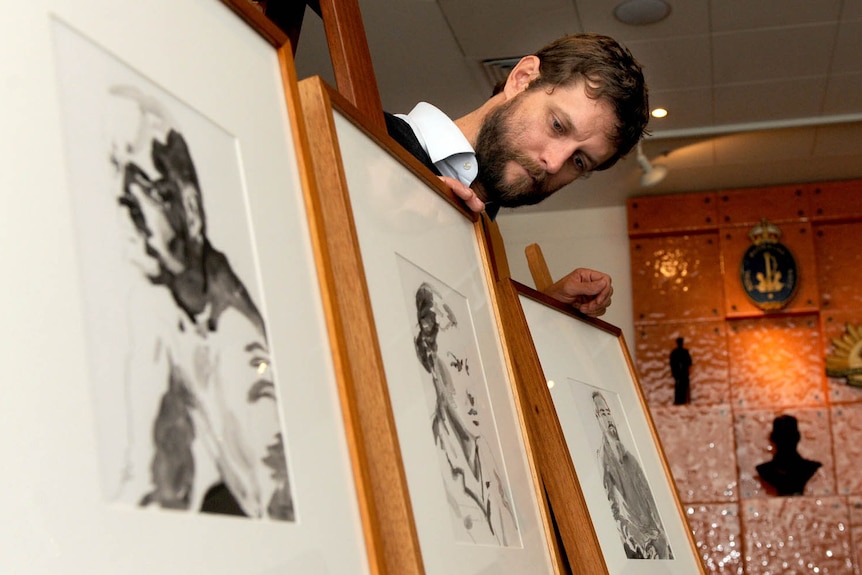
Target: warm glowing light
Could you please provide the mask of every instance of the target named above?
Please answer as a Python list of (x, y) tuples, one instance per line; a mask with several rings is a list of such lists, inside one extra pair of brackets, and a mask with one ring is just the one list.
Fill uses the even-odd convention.
[(551, 389), (555, 386), (555, 382), (552, 380), (548, 380), (547, 383), (548, 388)]
[(662, 118), (667, 117), (668, 113), (667, 109), (658, 107), (652, 110), (651, 115), (655, 118)]
[(660, 250), (654, 253), (655, 261), (653, 265), (654, 269), (654, 280), (661, 282), (670, 281), (675, 288), (681, 286), (685, 288), (684, 283), (689, 273), (688, 267), (689, 267), (688, 255), (684, 250), (676, 249)]
[(266, 370), (267, 370), (268, 366), (267, 362), (262, 361), (258, 366), (257, 371), (259, 375), (263, 375)]

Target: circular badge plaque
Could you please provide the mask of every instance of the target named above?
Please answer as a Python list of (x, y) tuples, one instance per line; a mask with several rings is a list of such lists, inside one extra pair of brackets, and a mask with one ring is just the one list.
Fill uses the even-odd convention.
[(791, 299), (795, 293), (798, 281), (798, 273), (795, 260), (788, 248), (778, 242), (780, 232), (777, 227), (764, 221), (753, 229), (750, 235), (754, 244), (747, 249), (741, 261), (740, 271), (743, 287), (747, 296), (759, 308), (765, 310), (777, 310), (783, 308)]

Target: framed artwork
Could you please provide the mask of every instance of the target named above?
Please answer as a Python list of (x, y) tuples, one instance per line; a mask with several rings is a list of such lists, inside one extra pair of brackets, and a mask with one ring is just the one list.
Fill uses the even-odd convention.
[(400, 567), (422, 574), (483, 574), (558, 573), (560, 568), (532, 459), (532, 450), (524, 430), (499, 334), (487, 266), (487, 253), (478, 216), (467, 212), (441, 184), (387, 136), (366, 123), (354, 109), (316, 77), (299, 82), (302, 104), (310, 136), (311, 157), (320, 194), (317, 203), (321, 248), (331, 260), (330, 291), (334, 313), (341, 319), (344, 361), (354, 364), (355, 393), (365, 437), (365, 450), (377, 466), (390, 459), (399, 475), (388, 479), (374, 498), (381, 507), (391, 506), (412, 517), (413, 533), (403, 535), (408, 545), (413, 540), (418, 564)]
[(350, 427), (345, 423), (305, 207), (305, 171), (296, 151), (304, 146), (296, 82), (288, 42), (246, 1), (156, 0), (142, 4), (134, 1), (44, 0), (8, 8), (1, 25), (5, 53), (19, 55), (0, 64), (0, 127), (21, 137), (3, 153), (3, 252), (12, 280), (3, 302), (3, 359), (11, 398), (3, 401), (4, 450), (3, 508), (18, 519), (5, 527), (0, 548), (5, 570), (38, 574), (77, 570), (108, 573), (370, 573), (378, 557), (366, 544), (362, 498), (358, 497)]
[[(587, 517), (594, 538), (583, 538), (598, 545), (609, 575), (676, 575), (704, 573), (669, 470), (625, 344), (621, 330), (602, 321), (582, 315), (532, 289), (509, 279), (500, 283), (500, 307), (505, 310), (504, 330), (512, 351), (514, 363), (519, 366), (518, 382), (526, 406), (532, 408), (530, 422), (533, 433), (543, 438), (543, 450), (539, 460), (552, 509), (566, 509), (567, 505), (581, 508), (563, 516)], [(563, 541), (570, 557), (578, 553)], [(568, 526), (560, 524), (565, 539)]]

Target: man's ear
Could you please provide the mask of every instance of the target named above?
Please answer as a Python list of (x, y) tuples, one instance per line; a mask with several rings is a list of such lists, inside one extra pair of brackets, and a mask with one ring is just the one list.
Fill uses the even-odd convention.
[(534, 55), (528, 55), (521, 59), (510, 72), (504, 89), (507, 99), (525, 90), (533, 80), (539, 76), (540, 65), (540, 61), (538, 57)]

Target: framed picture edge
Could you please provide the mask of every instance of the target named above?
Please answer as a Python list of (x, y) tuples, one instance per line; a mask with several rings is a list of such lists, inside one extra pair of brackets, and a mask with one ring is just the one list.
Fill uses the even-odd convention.
[[(291, 123), (294, 127), (293, 137), (307, 218), (314, 261), (321, 292), (321, 297), (342, 415), (346, 433), (346, 442), (350, 458), (370, 572), (375, 575), (390, 575), (398, 572), (387, 567), (391, 560), (386, 557), (392, 552), (385, 543), (386, 535), (380, 527), (385, 518), (380, 516), (375, 505), (363, 434), (356, 411), (356, 403), (351, 394), (350, 375), (346, 370), (339, 351), (344, 345), (329, 296), (332, 292), (330, 285), (331, 277), (327, 275), (327, 255), (317, 240), (320, 221), (315, 201), (317, 181), (308, 157), (309, 141), (305, 115), (303, 113), (298, 79), (293, 61), (293, 51), (290, 39), (283, 31), (246, 0), (220, 0), (225, 3), (276, 48), (288, 104), (287, 108)], [(400, 543), (404, 543), (400, 538), (396, 538)]]
[(338, 100), (338, 105), (350, 109), (351, 105), (340, 97), (318, 76), (299, 81), (298, 87), (305, 129), (316, 133), (317, 137), (306, 141), (302, 160), (313, 180), (306, 197), (313, 243), (319, 264), (319, 271), (335, 363), (340, 375), (343, 410), (355, 432), (353, 447), (359, 459), (360, 482), (367, 498), (366, 505), (374, 547), (382, 551), (381, 573), (413, 575), (423, 575), (424, 569), (393, 416), (366, 283), (332, 112), (333, 99)]
[[(617, 339), (633, 384), (633, 388), (657, 453), (658, 460), (671, 494), (673, 508), (685, 528), (686, 544), (701, 575), (705, 575), (705, 569), (697, 551), (697, 547), (656, 428), (644, 395), (621, 329), (598, 318), (587, 316), (544, 294), (513, 279), (499, 281), (500, 298), (507, 310), (502, 316), (506, 319), (505, 336), (514, 347), (518, 366), (517, 385), (523, 388), (524, 396), (529, 403), (524, 410), (531, 416), (530, 429), (545, 441), (541, 472), (548, 488), (549, 504), (561, 526), (564, 550), (580, 558), (600, 553), (606, 574), (607, 570), (602, 552), (566, 442), (536, 349), (519, 298), (523, 296), (573, 319), (587, 324), (609, 334)], [(582, 541), (568, 536), (565, 525), (570, 525), (569, 529), (579, 528), (585, 515), (591, 525), (592, 537), (585, 550)], [(572, 493), (576, 493), (579, 504), (573, 507), (568, 504)], [(584, 575), (597, 572), (595, 566), (582, 571)], [(574, 574), (580, 573), (580, 566), (571, 564)], [(561, 508), (566, 509), (562, 516), (557, 515)]]
[(328, 337), (338, 389), (342, 418), (345, 427), (347, 444), (370, 571), (374, 574), (384, 575), (399, 572), (387, 569), (386, 547), (380, 525), (386, 519), (380, 516), (375, 505), (361, 428), (356, 410), (356, 403), (351, 394), (350, 375), (346, 370), (338, 350), (345, 346), (332, 309), (330, 278), (326, 273), (327, 265), (326, 252), (317, 240), (320, 221), (315, 199), (316, 179), (308, 158), (309, 141), (305, 115), (303, 114), (297, 74), (293, 61), (293, 49), (290, 38), (287, 34), (247, 0), (219, 0), (232, 10), (276, 50), (285, 93), (287, 111), (293, 130), (293, 140), (297, 155), (297, 162), (307, 216), (315, 267), (320, 286)]
[[(318, 242), (325, 253), (328, 297), (343, 363), (351, 374), (350, 381), (364, 381), (361, 387), (348, 390), (357, 417), (363, 421), (365, 452), (376, 452), (368, 459), (389, 459), (388, 469), (398, 469), (396, 509), (383, 509), (393, 506), (391, 488), (381, 489), (379, 481), (372, 476), (371, 481), (379, 514), (411, 519), (411, 530), (398, 536), (405, 543), (399, 546), (409, 549), (409, 557), (400, 559), (400, 567), (391, 573), (424, 573), (418, 536), (413, 520), (407, 484), (384, 371), (355, 225), (334, 123), (333, 110), (337, 111), (425, 182), (472, 224), (477, 241), (490, 303), (499, 326), (492, 266), (482, 216), (467, 210), (461, 201), (423, 165), (386, 134), (382, 134), (373, 123), (364, 121), (360, 112), (318, 76), (300, 80), (299, 88), (307, 129), (315, 133), (317, 142), (310, 142), (309, 153), (319, 188), (327, 192), (312, 200)], [(539, 506), (538, 513), (554, 571), (563, 574), (562, 560), (554, 538), (553, 529), (542, 491), (533, 448), (517, 399), (515, 406), (533, 491)], [(383, 457), (377, 448), (379, 430), (372, 430), (372, 423), (379, 426), (383, 422), (390, 435)], [(511, 366), (501, 337), (504, 360), (511, 377)], [(369, 461), (371, 467), (376, 467), (380, 462)], [(518, 392), (512, 385), (511, 393), (516, 396)], [(334, 262), (333, 254), (338, 254), (339, 262)], [(368, 374), (375, 381), (369, 385)], [(344, 282), (347, 275), (353, 279)]]
[(496, 287), (501, 331), (513, 373), (513, 385), (518, 388), (517, 398), (521, 403), (521, 412), (526, 413), (528, 433), (534, 437), (532, 443), (536, 446), (537, 464), (545, 489), (549, 508), (559, 528), (561, 551), (573, 575), (607, 575), (608, 571), (577, 475), (557, 416), (519, 298), (519, 290), (524, 289), (539, 301), (563, 310), (554, 300), (510, 278), (499, 280)]
[[(270, 166), (276, 175), (272, 180), (282, 183), (287, 182), (287, 187), (284, 191), (284, 198), (273, 204), (288, 209), (294, 214), (290, 222), (302, 220), (301, 226), (292, 225), (291, 229), (303, 229), (306, 224), (305, 214), (294, 208), (299, 206), (308, 184), (304, 180), (299, 187), (294, 184), (297, 174), (302, 180), (302, 167), (298, 157), (294, 159), (293, 152), (301, 149), (301, 140), (297, 137), (302, 125), (299, 107), (299, 100), (296, 79), (288, 44), (261, 14), (253, 9), (245, 0), (222, 0), (218, 2), (207, 0), (204, 2), (187, 2), (176, 6), (177, 11), (184, 14), (188, 13), (203, 18), (207, 23), (214, 22), (218, 25), (209, 28), (209, 33), (203, 37), (210, 38), (222, 34), (226, 31), (235, 32), (238, 39), (230, 38), (233, 43), (225, 42), (225, 51), (235, 46), (242, 47), (239, 51), (245, 58), (236, 58), (248, 65), (248, 54), (254, 65), (250, 67), (255, 69), (255, 74), (250, 75), (252, 80), (256, 79), (261, 81), (257, 88), (266, 91), (266, 107), (258, 114), (265, 117), (265, 121), (271, 122), (276, 128), (267, 132), (266, 140), (262, 135), (262, 142), (273, 142), (272, 134), (276, 134), (276, 142), (279, 146), (274, 146), (275, 150), (263, 160), (246, 164), (238, 163), (241, 168), (253, 164), (257, 171), (251, 181), (259, 182), (262, 173), (272, 177), (272, 173), (268, 173), (260, 168)], [(148, 74), (162, 69), (154, 67), (148, 60), (143, 60), (144, 64), (140, 65), (142, 61), (126, 60), (127, 53), (120, 49), (124, 44), (113, 41), (113, 35), (103, 33), (107, 26), (112, 25), (119, 35), (131, 30), (134, 23), (129, 21), (134, 16), (130, 16), (125, 20), (121, 20), (115, 24), (104, 25), (102, 20), (107, 20), (111, 16), (98, 16), (98, 7), (93, 8), (91, 3), (77, 3), (69, 5), (61, 5), (47, 1), (46, 3), (37, 3), (30, 8), (22, 8), (20, 12), (21, 20), (28, 18), (38, 18), (41, 24), (48, 24), (43, 28), (39, 28), (34, 35), (39, 39), (40, 57), (42, 51), (52, 58), (50, 67), (41, 66), (38, 75), (34, 73), (34, 77), (44, 84), (47, 79), (60, 86), (62, 81), (57, 79), (57, 70), (63, 71), (63, 59), (58, 59), (54, 51), (55, 47), (56, 36), (52, 36), (54, 30), (58, 28), (67, 30), (71, 37), (80, 36), (82, 45), (92, 45), (93, 53), (103, 53), (106, 61), (112, 62), (112, 66), (117, 67), (121, 66), (126, 69), (143, 83), (153, 87), (153, 91), (159, 94), (164, 93), (165, 99), (170, 98), (173, 105), (179, 106), (186, 104), (192, 113), (197, 113), (204, 120), (218, 127), (225, 128), (226, 140), (232, 136), (236, 139), (229, 140), (235, 143), (243, 138), (254, 141), (258, 139), (249, 136), (250, 129), (247, 125), (252, 122), (236, 122), (233, 115), (218, 116), (218, 114), (212, 115), (213, 105), (208, 108), (210, 115), (201, 111), (202, 109), (186, 102), (196, 102), (196, 98), (187, 99), (189, 94), (194, 93), (185, 88), (176, 89), (175, 85), (170, 82), (161, 84), (157, 74), (153, 76)], [(228, 535), (242, 533), (244, 529), (247, 534), (251, 530), (258, 530), (261, 534), (266, 533), (266, 537), (279, 537), (285, 533), (293, 533), (298, 536), (295, 542), (285, 541), (280, 553), (274, 553), (263, 561), (271, 563), (283, 560), (296, 560), (296, 556), (306, 553), (307, 557), (303, 558), (304, 561), (311, 561), (310, 556), (317, 549), (317, 545), (322, 541), (327, 544), (339, 540), (335, 534), (347, 532), (347, 528), (335, 530), (329, 529), (326, 538), (318, 538), (318, 531), (311, 530), (312, 536), (306, 535), (305, 527), (313, 525), (313, 521), (299, 521), (295, 522), (291, 521), (269, 523), (269, 519), (256, 524), (251, 520), (246, 524), (241, 521), (235, 521), (231, 518), (220, 517), (216, 514), (198, 513), (193, 505), (187, 518), (183, 518), (181, 511), (166, 511), (162, 514), (151, 512), (147, 513), (134, 511), (130, 513), (122, 513), (125, 517), (118, 523), (123, 525), (123, 529), (119, 529), (107, 536), (111, 539), (126, 537), (125, 529), (138, 523), (150, 525), (163, 524), (164, 532), (170, 533), (171, 529), (175, 528), (177, 524), (176, 519), (181, 518), (180, 521), (186, 521), (186, 526), (190, 528), (187, 533), (197, 535), (200, 526), (207, 527), (206, 523), (210, 524), (209, 534), (212, 535), (212, 540), (216, 541), (224, 534)], [(332, 480), (329, 484), (337, 486), (339, 491), (338, 497), (328, 492), (322, 498), (327, 496), (336, 501), (349, 503), (349, 508), (345, 505), (343, 510), (339, 512), (345, 526), (349, 526), (351, 542), (351, 551), (353, 550), (352, 544), (356, 542), (356, 550), (362, 548), (362, 564), (368, 559), (369, 565), (361, 567), (363, 571), (367, 569), (375, 573), (379, 572), (373, 566), (372, 549), (363, 547), (365, 534), (367, 531), (366, 526), (353, 506), (357, 496), (354, 489), (357, 480), (353, 477), (354, 468), (353, 457), (346, 449), (342, 449), (342, 445), (345, 440), (349, 443), (350, 437), (350, 428), (346, 427), (347, 437), (343, 437), (340, 429), (338, 435), (338, 449), (337, 453), (339, 462), (337, 477), (330, 476)], [(66, 163), (70, 163), (68, 151), (68, 144), (62, 137), (63, 132), (70, 129), (62, 123), (71, 115), (62, 106), (66, 103), (62, 101), (64, 94), (60, 90), (58, 95), (51, 91), (47, 91), (47, 98), (52, 98), (60, 101), (58, 108), (62, 112), (56, 115), (58, 120), (56, 129), (52, 128), (49, 132), (40, 125), (38, 129), (34, 129), (35, 136), (33, 140), (46, 140), (51, 146), (51, 154), (56, 140), (58, 144), (56, 147), (59, 152), (59, 158)], [(283, 288), (285, 284), (281, 280), (261, 279), (266, 275), (270, 275), (266, 267), (279, 269), (279, 265), (271, 266), (274, 260), (270, 258), (263, 259), (258, 253), (248, 261), (253, 261), (257, 267), (259, 273), (262, 269), (267, 274), (258, 274), (257, 280), (258, 284), (256, 297), (272, 300), (279, 285)], [(64, 202), (74, 204), (76, 199), (74, 195), (77, 185), (68, 172), (64, 172), (62, 165), (58, 165), (56, 170), (49, 170), (60, 173), (56, 177), (64, 182), (64, 186), (54, 186), (55, 190), (50, 190), (50, 195), (46, 194), (47, 199), (61, 197)], [(317, 287), (318, 279), (316, 275), (316, 262), (310, 257), (304, 257), (307, 249), (304, 236), (301, 246), (303, 257), (301, 258), (302, 266), (298, 266), (298, 272), (305, 278), (314, 278), (314, 282), (302, 282), (302, 286), (314, 284), (313, 294), (315, 299), (320, 296)], [(326, 337), (326, 327), (322, 320), (315, 323), (313, 330), (310, 325), (308, 330), (321, 335), (320, 341), (314, 338), (310, 345), (319, 344), (314, 348), (315, 352), (320, 349), (321, 356), (314, 356), (321, 365), (330, 361), (330, 352), (323, 344), (323, 337)], [(320, 382), (327, 385), (327, 389), (325, 393), (328, 402), (331, 393), (333, 401), (327, 404), (326, 421), (334, 423), (328, 428), (327, 433), (333, 429), (337, 420), (341, 419), (340, 408), (334, 400), (335, 396), (334, 386), (329, 386), (331, 378), (327, 376), (325, 381)], [(87, 274), (82, 271), (81, 263), (73, 258), (68, 258), (72, 263), (66, 263), (62, 271), (57, 273), (65, 273), (66, 266), (75, 269), (73, 280), (74, 284), (68, 288), (73, 297), (88, 290), (80, 284), (80, 277)], [(71, 328), (64, 325), (56, 332), (62, 333), (70, 329), (79, 329), (79, 324), (85, 328), (81, 332), (86, 332), (87, 323), (76, 316), (86, 315), (80, 311), (86, 310), (86, 304), (76, 301), (67, 307), (72, 309), (72, 315), (76, 315), (74, 324), (70, 322)], [(106, 520), (113, 522), (120, 518), (120, 513), (114, 513), (114, 509), (106, 510), (109, 506), (104, 500), (98, 500), (99, 506), (92, 506), (94, 521), (103, 521), (102, 514), (111, 516)], [(80, 379), (81, 384), (88, 384), (88, 380), (93, 379), (92, 366), (80, 370), (82, 377), (77, 377), (79, 371), (75, 371), (69, 378), (70, 387), (77, 387)], [(332, 454), (333, 450), (328, 448), (333, 444), (329, 440), (329, 434), (324, 442), (324, 449), (319, 449), (321, 443), (316, 439), (305, 442), (305, 444), (327, 456)], [(251, 235), (250, 245), (257, 245), (261, 242), (265, 241), (263, 235), (265, 231), (259, 232), (256, 225), (247, 222)], [(75, 241), (74, 223), (62, 221), (59, 227), (64, 235), (69, 230), (68, 236), (71, 240), (70, 244), (77, 245)], [(279, 166), (271, 162), (270, 155), (275, 155), (279, 157), (279, 161), (290, 160), (290, 163), (297, 162), (297, 169), (290, 165), (290, 169), (283, 168), (276, 170), (273, 166)], [(250, 186), (250, 190), (254, 188), (256, 196), (249, 193), (247, 197), (253, 197), (255, 203), (262, 197), (267, 194), (262, 190), (268, 190), (267, 186)], [(190, 60), (195, 51), (175, 50), (177, 59), (182, 58)], [(255, 147), (247, 146), (242, 150), (237, 146), (232, 145), (228, 148), (235, 153), (237, 158), (242, 159), (242, 151), (247, 151)], [(249, 560), (249, 554), (255, 545), (250, 545), (249, 550), (239, 553), (235, 553), (236, 560)], [(86, 561), (86, 554), (92, 552), (89, 546), (81, 546), (81, 550), (76, 553), (75, 557), (83, 557)], [(276, 327), (276, 322), (283, 326), (285, 322), (281, 321), (284, 316), (280, 311), (278, 314), (274, 313), (272, 317), (279, 317), (270, 327)], [(57, 216), (52, 216), (58, 219), (66, 217), (65, 204), (56, 211)], [(286, 347), (281, 343), (274, 353), (286, 358), (290, 354), (280, 351)], [(62, 548), (66, 538), (56, 542), (56, 552), (51, 555), (56, 555)], [(266, 226), (262, 226), (264, 230), (273, 230), (271, 219), (261, 218), (266, 221)], [(165, 45), (169, 42), (176, 42), (175, 36), (167, 32)], [(81, 477), (90, 468), (83, 464), (81, 473), (76, 472), (75, 477)], [(246, 205), (246, 218), (251, 214), (257, 215), (255, 210)], [(28, 88), (31, 80), (28, 75), (21, 84), (24, 88)], [(19, 12), (12, 12), (11, 22), (17, 22)], [(344, 545), (344, 557), (354, 558), (347, 550), (347, 545)], [(229, 99), (228, 104), (233, 105), (232, 111), (241, 109)], [(258, 43), (255, 34), (263, 37), (267, 41)], [(34, 518), (38, 518), (39, 507), (32, 510)], [(87, 344), (81, 344), (86, 352), (88, 347), (94, 347), (91, 342)], [(237, 125), (241, 126), (238, 132), (231, 132), (231, 128)], [(79, 499), (89, 500), (89, 493), (84, 493)], [(290, 116), (290, 125), (284, 125), (285, 116)], [(247, 91), (256, 90), (250, 80)], [(289, 145), (281, 146), (281, 142), (292, 142), (294, 150)], [(121, 3), (119, 10), (129, 7), (128, 3)], [(223, 126), (218, 123), (225, 117), (229, 118)], [(312, 465), (304, 465), (303, 469), (312, 468), (312, 470), (318, 466)], [(291, 152), (286, 156), (279, 153), (282, 149)], [(25, 309), (28, 304), (26, 300), (21, 302), (21, 307)], [(82, 521), (82, 524), (90, 525), (89, 517), (85, 517), (86, 521)], [(57, 121), (50, 112), (47, 117), (52, 121)], [(82, 463), (87, 462), (88, 453), (81, 455), (84, 459)], [(303, 472), (305, 477), (316, 477), (311, 473)], [(305, 491), (313, 491), (315, 495), (324, 491), (311, 489)], [(341, 491), (349, 492), (349, 497), (345, 499)], [(361, 565), (357, 562), (351, 570), (359, 569)], [(288, 374), (287, 366), (288, 362), (284, 361), (285, 368), (283, 373)], [(282, 380), (278, 377), (277, 382), (278, 387), (282, 387)], [(311, 505), (307, 504), (305, 511), (312, 512)], [(57, 425), (61, 424), (67, 420), (58, 418)], [(237, 191), (236, 187), (228, 189), (231, 194)], [(210, 20), (208, 16), (217, 12), (217, 16)], [(282, 176), (284, 171), (288, 172), (289, 179)], [(165, 6), (160, 5), (155, 8), (156, 12)], [(249, 568), (254, 569), (254, 563), (249, 562)], [(201, 73), (201, 77), (208, 78), (207, 73)], [(81, 359), (82, 365), (89, 362), (85, 359)], [(284, 416), (287, 410), (281, 410), (280, 415)], [(136, 548), (129, 550), (138, 553), (140, 549)], [(54, 157), (52, 154), (50, 165), (54, 164)], [(38, 255), (39, 251), (35, 247), (32, 251)], [(24, 540), (22, 547), (31, 542)], [(167, 10), (173, 10), (175, 6), (168, 6)], [(70, 371), (79, 366), (76, 364), (70, 368)], [(58, 524), (58, 534), (63, 526)], [(216, 60), (215, 66), (223, 65)], [(12, 92), (3, 91), (4, 95), (8, 95)], [(178, 65), (177, 69), (183, 70), (182, 65)], [(87, 352), (78, 355), (87, 357)], [(284, 332), (286, 328), (279, 328), (279, 331)], [(174, 26), (188, 26), (180, 23)], [(92, 481), (90, 483), (94, 485), (100, 482)], [(104, 561), (111, 561), (110, 555)], [(241, 18), (235, 18), (234, 14), (238, 14)], [(230, 109), (222, 105), (220, 109)], [(272, 330), (269, 334), (270, 336), (277, 330)], [(187, 88), (187, 84), (181, 84), (182, 87)], [(28, 170), (26, 164), (22, 171)], [(224, 550), (223, 556), (230, 551)], [(47, 42), (42, 42), (43, 35)], [(130, 41), (137, 41), (137, 36)], [(296, 237), (284, 235), (279, 237)], [(75, 249), (74, 247), (70, 248), (64, 247), (64, 249)], [(185, 561), (193, 561), (185, 557)], [(199, 47), (204, 42), (198, 42)], [(137, 504), (133, 501), (131, 507)], [(325, 544), (319, 546), (325, 549)], [(48, 562), (38, 563), (48, 565)], [(268, 50), (271, 45), (273, 51)], [(284, 337), (282, 341), (290, 339)], [(34, 486), (34, 493), (38, 487)], [(323, 466), (318, 469), (327, 469)], [(288, 531), (293, 528), (297, 531)], [(214, 553), (213, 557), (220, 556)], [(133, 14), (138, 13), (132, 9)], [(246, 52), (245, 47), (250, 47)], [(102, 87), (94, 82), (97, 87)], [(80, 339), (86, 340), (87, 336)], [(200, 62), (196, 58), (194, 62)], [(240, 137), (236, 134), (244, 134)], [(258, 144), (259, 150), (262, 144)], [(314, 473), (322, 473), (321, 470)], [(3, 73), (7, 72), (4, 67)], [(53, 106), (57, 103), (52, 101)], [(312, 514), (308, 513), (305, 518)], [(32, 250), (21, 250), (27, 252)], [(205, 94), (205, 91), (198, 91)], [(64, 303), (71, 303), (71, 300)], [(353, 485), (348, 484), (349, 480)], [(100, 192), (104, 189), (100, 187)], [(112, 205), (115, 200), (111, 200)], [(89, 223), (92, 219), (84, 223)], [(288, 386), (284, 386), (283, 391)], [(93, 435), (98, 436), (98, 432)], [(70, 481), (70, 485), (75, 484)], [(129, 556), (134, 556), (133, 552)], [(206, 561), (202, 557), (201, 561)], [(220, 99), (224, 102), (225, 98)], [(62, 532), (64, 537), (66, 533)], [(234, 264), (238, 263), (234, 260)], [(34, 279), (38, 280), (38, 276)], [(274, 308), (278, 306), (270, 306)], [(85, 413), (89, 413), (88, 409)], [(35, 420), (39, 420), (38, 416)]]

